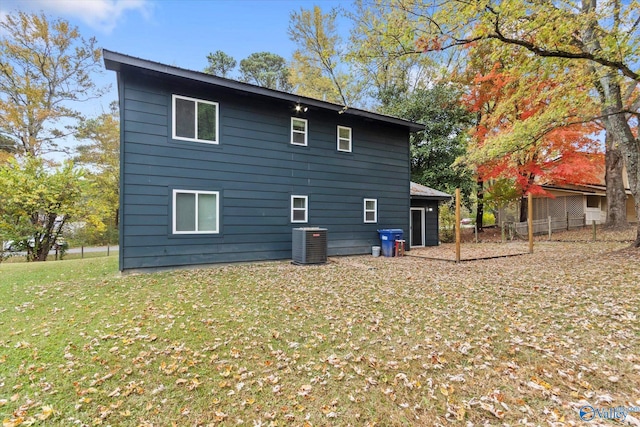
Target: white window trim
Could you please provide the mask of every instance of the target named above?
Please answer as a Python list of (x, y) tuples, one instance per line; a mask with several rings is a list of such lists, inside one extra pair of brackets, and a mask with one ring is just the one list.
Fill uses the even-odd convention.
[[(343, 126), (337, 126), (337, 150), (343, 152), (352, 152), (352, 128)], [(345, 129), (349, 131), (349, 136), (348, 140), (340, 137), (340, 130), (345, 130)], [(350, 147), (346, 150), (340, 148), (340, 142), (342, 141), (348, 141)]]
[[(219, 234), (220, 218), (220, 199), (219, 192), (215, 191), (186, 190), (181, 189), (174, 189), (172, 199), (172, 230), (173, 234)], [(216, 231), (177, 231), (176, 214), (176, 197), (178, 193), (185, 194), (183, 193), (196, 194), (196, 204), (195, 208), (196, 218), (195, 224), (198, 225), (198, 217), (197, 219), (199, 194), (211, 194), (216, 195)]]
[[(363, 204), (363, 217), (364, 223), (377, 223), (377, 199), (375, 199), (365, 198)], [(373, 211), (374, 215), (374, 220), (367, 220), (367, 213), (368, 213)], [(369, 209), (368, 211), (367, 207), (367, 202), (374, 202), (374, 208), (373, 210)]]
[[(293, 145), (303, 146), (307, 146), (308, 138), (308, 121), (309, 120), (296, 117), (291, 117), (290, 139), (290, 143)], [(302, 143), (294, 142), (294, 138), (293, 137), (294, 133), (300, 134), (302, 132), (294, 130), (294, 122), (295, 120), (299, 121), (304, 122), (305, 126), (304, 137), (304, 143)]]
[[(172, 139), (210, 144), (219, 144), (219, 131), (220, 127), (219, 120), (219, 104), (216, 102), (208, 101), (174, 94), (172, 96)], [(216, 107), (216, 130), (215, 141), (199, 139), (197, 138), (189, 138), (176, 135), (176, 99), (181, 99), (196, 102), (195, 123), (194, 122), (195, 129), (195, 133), (197, 136), (198, 123), (197, 104), (201, 103), (213, 105)]]
[[(291, 198), (291, 222), (294, 223), (307, 223), (308, 221), (308, 210), (309, 212), (308, 196), (304, 195), (292, 195)], [(299, 211), (303, 209), (298, 208), (294, 209), (294, 199), (304, 199), (305, 201), (304, 216), (304, 220), (294, 220), (294, 211)]]

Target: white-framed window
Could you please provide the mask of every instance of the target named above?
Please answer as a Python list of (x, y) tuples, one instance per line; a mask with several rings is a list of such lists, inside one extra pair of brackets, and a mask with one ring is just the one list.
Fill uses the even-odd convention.
[(308, 196), (304, 195), (291, 195), (291, 223), (306, 223), (308, 220)]
[(307, 146), (307, 134), (308, 124), (306, 119), (296, 118), (298, 117), (291, 117), (291, 144), (296, 145)]
[(218, 103), (191, 98), (174, 94), (172, 97), (172, 135), (173, 139), (214, 144), (218, 144), (219, 114), (219, 108)]
[(364, 199), (364, 223), (377, 223), (377, 199)]
[(350, 152), (352, 151), (352, 129), (349, 127), (337, 126), (337, 151)]
[(214, 234), (219, 233), (219, 192), (213, 191), (203, 191), (183, 190), (173, 189), (173, 234)]

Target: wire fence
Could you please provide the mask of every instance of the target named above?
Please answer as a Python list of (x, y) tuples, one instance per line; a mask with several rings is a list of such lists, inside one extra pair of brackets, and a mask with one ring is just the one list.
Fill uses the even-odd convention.
[[(566, 231), (586, 227), (586, 215), (572, 216), (568, 214), (564, 217), (549, 217), (545, 219), (532, 220), (533, 235), (540, 235), (548, 234), (550, 240), (553, 232)], [(502, 230), (502, 239), (526, 238), (528, 235), (528, 222), (508, 222), (506, 221), (501, 224)]]

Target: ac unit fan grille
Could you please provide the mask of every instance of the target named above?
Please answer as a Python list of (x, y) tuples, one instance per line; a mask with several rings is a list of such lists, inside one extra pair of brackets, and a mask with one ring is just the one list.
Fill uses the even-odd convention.
[(292, 259), (295, 264), (319, 264), (326, 263), (327, 259), (327, 230), (319, 228), (295, 228), (292, 233)]

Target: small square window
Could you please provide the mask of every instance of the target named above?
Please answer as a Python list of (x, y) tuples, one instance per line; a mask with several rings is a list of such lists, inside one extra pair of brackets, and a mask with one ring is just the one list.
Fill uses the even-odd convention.
[(172, 135), (173, 139), (218, 144), (218, 103), (194, 99), (177, 95), (173, 95), (173, 100)]
[(306, 223), (308, 216), (308, 196), (292, 195), (291, 198), (291, 222), (300, 223)]
[(364, 199), (364, 223), (377, 223), (377, 199)]
[(173, 234), (191, 234), (218, 233), (219, 221), (219, 211), (218, 192), (183, 190), (173, 190)]
[(591, 195), (587, 195), (586, 201), (587, 203), (587, 208), (600, 208), (600, 196)]
[(349, 152), (353, 151), (352, 150), (352, 131), (350, 127), (337, 126), (337, 151)]
[(296, 145), (307, 146), (307, 120), (293, 117), (291, 119), (291, 144)]

